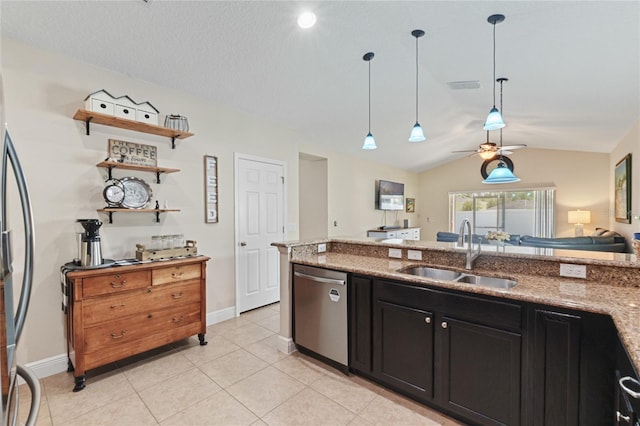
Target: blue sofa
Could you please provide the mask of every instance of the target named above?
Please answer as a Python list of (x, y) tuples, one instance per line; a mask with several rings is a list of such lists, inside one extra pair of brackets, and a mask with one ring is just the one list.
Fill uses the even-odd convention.
[[(535, 237), (526, 235), (511, 235), (510, 240), (506, 241), (507, 244), (534, 247), (574, 250), (602, 251), (607, 252), (627, 252), (628, 250), (625, 238), (618, 233), (597, 228), (593, 236), (550, 238)], [(454, 242), (458, 241), (458, 234), (449, 232), (438, 232), (436, 235), (438, 241)], [(471, 239), (474, 244), (480, 241), (483, 245), (488, 243), (485, 236), (474, 234)]]

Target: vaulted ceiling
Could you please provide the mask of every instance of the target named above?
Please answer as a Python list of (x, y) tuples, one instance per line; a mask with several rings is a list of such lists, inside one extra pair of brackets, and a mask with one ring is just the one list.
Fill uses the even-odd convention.
[[(487, 138), (482, 126), (492, 103), (492, 27), (486, 18), (498, 12), (507, 18), (496, 26), (496, 76), (510, 78), (504, 87), (504, 145), (523, 143), (535, 148), (610, 152), (640, 118), (640, 1), (325, 1), (303, 2), (273, 1), (4, 1), (0, 2), (2, 35), (167, 87), (180, 90), (293, 129), (307, 141), (416, 172), (465, 156), (451, 151), (475, 148)], [(410, 33), (419, 28), (427, 33), (419, 42), (419, 120), (425, 130), (426, 142), (411, 144), (406, 140), (415, 121), (415, 40)], [(368, 64), (361, 57), (370, 50), (376, 54), (371, 63), (372, 130), (379, 148), (373, 152), (360, 150), (367, 131)], [(317, 14), (317, 25), (306, 31), (295, 24), (298, 14), (305, 9)], [(453, 89), (449, 82), (478, 81), (479, 89)], [(498, 132), (492, 132), (491, 140), (498, 143)]]

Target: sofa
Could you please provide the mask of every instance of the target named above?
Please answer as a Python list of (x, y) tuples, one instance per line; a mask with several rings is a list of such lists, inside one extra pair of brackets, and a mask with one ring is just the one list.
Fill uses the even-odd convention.
[[(505, 244), (536, 247), (571, 250), (582, 250), (612, 252), (628, 252), (626, 239), (616, 232), (596, 227), (596, 231), (590, 236), (550, 238), (536, 237), (525, 235), (513, 235)], [(449, 232), (437, 232), (436, 237), (437, 241), (455, 242), (458, 241), (458, 234)], [(479, 240), (482, 244), (487, 244), (486, 236), (475, 234), (472, 237), (472, 243), (476, 244)]]

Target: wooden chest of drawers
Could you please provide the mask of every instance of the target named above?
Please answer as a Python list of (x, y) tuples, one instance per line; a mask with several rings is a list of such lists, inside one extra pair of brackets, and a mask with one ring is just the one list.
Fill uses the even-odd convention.
[(69, 358), (69, 371), (74, 371), (75, 381), (74, 392), (85, 388), (86, 371), (193, 335), (197, 334), (201, 345), (205, 345), (206, 321), (206, 264), (208, 257), (200, 256), (192, 258), (88, 270), (69, 271), (66, 277), (70, 292), (67, 316), (67, 334)]

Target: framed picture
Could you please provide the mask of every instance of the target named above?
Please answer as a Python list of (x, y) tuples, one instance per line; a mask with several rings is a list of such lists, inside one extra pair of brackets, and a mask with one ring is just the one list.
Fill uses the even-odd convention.
[(409, 213), (414, 213), (415, 211), (415, 199), (413, 198), (406, 198), (406, 212)]
[(206, 155), (204, 157), (204, 178), (205, 200), (205, 223), (218, 223), (218, 179), (217, 168), (218, 166), (217, 157)]
[(631, 224), (631, 218), (631, 154), (628, 154), (615, 165), (614, 180), (615, 200), (614, 202), (615, 218), (616, 222)]

